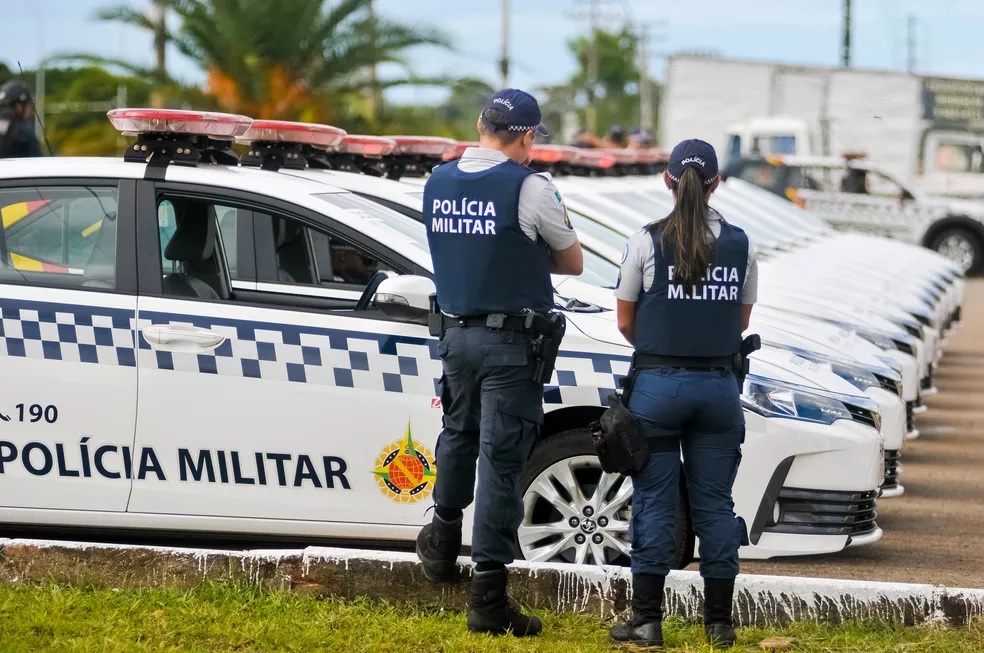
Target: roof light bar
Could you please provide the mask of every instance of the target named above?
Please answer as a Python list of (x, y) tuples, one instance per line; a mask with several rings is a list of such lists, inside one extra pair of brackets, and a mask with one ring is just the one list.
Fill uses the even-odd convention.
[(586, 149), (579, 149), (574, 158), (574, 163), (580, 166), (603, 169), (610, 169), (615, 165), (616, 161), (614, 157), (602, 150), (598, 150), (585, 148)]
[(400, 155), (416, 155), (442, 158), (446, 152), (452, 152), (457, 142), (452, 139), (440, 137), (418, 136), (391, 136), (396, 143), (393, 154)]
[(335, 151), (339, 153), (350, 154), (359, 156), (376, 158), (388, 155), (393, 152), (397, 145), (396, 141), (392, 138), (362, 135), (346, 135), (335, 147)]
[(203, 136), (216, 140), (233, 140), (247, 131), (252, 123), (252, 119), (246, 116), (225, 113), (143, 108), (111, 109), (107, 114), (110, 121), (116, 129), (125, 135), (138, 135), (150, 133)]
[(270, 120), (254, 120), (246, 132), (236, 138), (237, 141), (247, 143), (264, 142), (309, 145), (322, 148), (330, 148), (335, 146), (343, 140), (347, 133), (343, 129), (327, 125), (297, 122)]
[(465, 150), (471, 147), (479, 147), (479, 142), (456, 142), (456, 143), (451, 150), (445, 152), (443, 155), (443, 160), (452, 160), (457, 159), (463, 156)]
[(642, 149), (636, 150), (637, 156), (636, 164), (653, 164), (665, 162), (668, 160), (668, 152), (662, 149), (651, 148)]
[(549, 164), (556, 163), (564, 163), (573, 162), (578, 155), (579, 149), (571, 146), (553, 145), (534, 145), (530, 154), (532, 161)]
[(613, 158), (615, 163), (619, 165), (626, 165), (636, 163), (638, 159), (638, 155), (636, 150), (624, 148), (605, 148), (597, 151), (603, 152), (602, 153)]

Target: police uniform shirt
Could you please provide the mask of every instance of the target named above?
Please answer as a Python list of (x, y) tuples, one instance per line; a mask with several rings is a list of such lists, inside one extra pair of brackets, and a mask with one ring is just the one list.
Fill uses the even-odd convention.
[[(534, 242), (539, 235), (552, 251), (561, 251), (573, 246), (577, 241), (577, 236), (570, 222), (561, 195), (547, 173), (531, 174), (522, 185), (519, 198), (519, 222), (523, 232)], [(505, 154), (497, 150), (485, 148), (471, 147), (465, 150), (458, 163), (459, 170), (466, 173), (474, 173), (483, 171), (508, 160)]]
[[(637, 302), (641, 294), (651, 288), (655, 274), (655, 249), (652, 236), (646, 228), (633, 235), (627, 244), (624, 252), (615, 293), (617, 298), (624, 301)], [(741, 299), (743, 304), (754, 304), (757, 300), (757, 261), (753, 245), (749, 241), (745, 280), (742, 288)], [(721, 231), (721, 215), (712, 208), (708, 215), (708, 225), (714, 238), (718, 238)]]

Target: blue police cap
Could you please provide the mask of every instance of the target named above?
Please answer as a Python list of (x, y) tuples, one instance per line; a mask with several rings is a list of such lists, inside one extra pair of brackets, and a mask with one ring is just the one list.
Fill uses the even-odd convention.
[[(518, 89), (508, 88), (499, 91), (492, 95), (487, 101), (481, 115), (483, 123), (493, 131), (501, 130), (516, 131), (528, 131), (535, 130), (543, 136), (549, 136), (549, 131), (542, 123), (542, 116), (538, 103), (534, 97), (528, 93)], [(495, 110), (503, 115), (505, 119), (492, 121), (485, 115), (491, 110)]]
[(685, 169), (692, 168), (698, 173), (704, 185), (710, 185), (719, 172), (717, 155), (713, 147), (707, 142), (697, 139), (689, 139), (681, 142), (675, 146), (670, 155), (667, 167), (668, 174), (674, 182), (679, 182)]

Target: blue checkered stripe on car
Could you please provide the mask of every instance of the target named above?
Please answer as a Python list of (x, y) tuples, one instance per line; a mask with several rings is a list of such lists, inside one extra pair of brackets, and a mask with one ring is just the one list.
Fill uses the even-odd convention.
[[(69, 304), (0, 299), (0, 356), (4, 356), (132, 367), (136, 366), (135, 331), (149, 325), (172, 324), (207, 328), (228, 338), (217, 348), (204, 354), (155, 351), (143, 337), (139, 337), (142, 365), (152, 361), (157, 369), (186, 373), (210, 374), (433, 396), (438, 396), (441, 368), (436, 339), (213, 317), (141, 311), (139, 324), (130, 310)], [(545, 403), (571, 405), (607, 405), (607, 396), (619, 386), (619, 379), (627, 372), (629, 357), (566, 351), (558, 358), (552, 380), (545, 388)]]
[(125, 309), (99, 308), (81, 305), (2, 299), (0, 303), (0, 355), (14, 357), (134, 367), (135, 361), (133, 311)]

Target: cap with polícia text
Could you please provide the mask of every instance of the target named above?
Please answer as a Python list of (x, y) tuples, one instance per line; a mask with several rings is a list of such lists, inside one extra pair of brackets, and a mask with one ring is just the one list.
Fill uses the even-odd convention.
[(537, 100), (527, 92), (512, 88), (507, 88), (497, 92), (488, 99), (481, 114), (481, 120), (492, 131), (506, 130), (523, 132), (528, 131), (535, 131), (544, 136), (549, 136), (549, 130), (542, 124), (542, 115)]
[(684, 171), (688, 168), (695, 169), (705, 186), (711, 184), (719, 172), (717, 155), (713, 147), (707, 142), (697, 139), (690, 139), (678, 143), (671, 152), (667, 167), (667, 171), (670, 178), (674, 183), (679, 183)]

